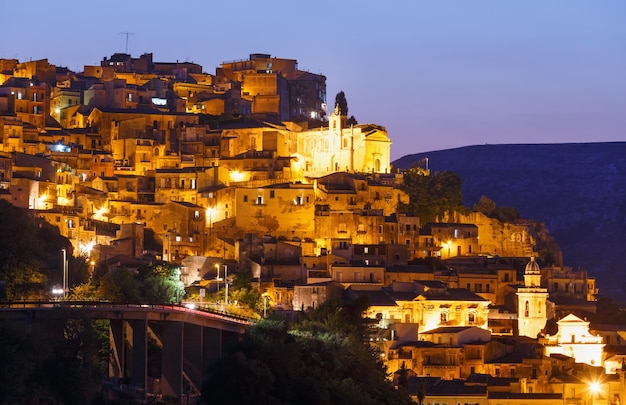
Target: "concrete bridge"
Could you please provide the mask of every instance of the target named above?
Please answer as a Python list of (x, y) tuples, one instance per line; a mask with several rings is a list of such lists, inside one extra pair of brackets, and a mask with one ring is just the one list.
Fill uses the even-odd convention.
[[(194, 309), (178, 305), (126, 304), (96, 301), (47, 301), (45, 302), (10, 302), (0, 303), (0, 320), (22, 320), (35, 321), (39, 319), (106, 319), (110, 321), (109, 334), (111, 350), (109, 364), (109, 377), (117, 381), (122, 380), (130, 382), (130, 386), (144, 387), (136, 394), (146, 400), (149, 393), (158, 393), (164, 396), (176, 397), (181, 401), (191, 393), (200, 394), (204, 374), (210, 365), (222, 356), (225, 344), (237, 340), (251, 323), (249, 320), (213, 311)], [(148, 337), (154, 338), (161, 349), (161, 369), (160, 388), (150, 387), (148, 376)]]

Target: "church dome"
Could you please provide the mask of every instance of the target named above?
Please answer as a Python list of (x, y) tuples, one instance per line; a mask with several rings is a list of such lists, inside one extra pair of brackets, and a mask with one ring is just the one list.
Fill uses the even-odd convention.
[(541, 274), (539, 264), (535, 261), (534, 257), (529, 258), (531, 259), (529, 263), (527, 263), (525, 270), (525, 274)]

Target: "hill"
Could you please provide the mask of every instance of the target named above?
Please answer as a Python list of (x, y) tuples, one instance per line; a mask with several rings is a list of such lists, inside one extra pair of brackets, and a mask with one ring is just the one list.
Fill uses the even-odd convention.
[(582, 267), (597, 277), (601, 293), (617, 298), (626, 291), (626, 280), (621, 275), (624, 261), (623, 254), (626, 243), (626, 142), (619, 143), (482, 145), (407, 155), (392, 163), (394, 168), (405, 169), (427, 158), (431, 172), (451, 171), (457, 173), (462, 178), (463, 204), (471, 208), (483, 194), (500, 206), (516, 207), (522, 217), (544, 222), (563, 250), (564, 265), (576, 268)]

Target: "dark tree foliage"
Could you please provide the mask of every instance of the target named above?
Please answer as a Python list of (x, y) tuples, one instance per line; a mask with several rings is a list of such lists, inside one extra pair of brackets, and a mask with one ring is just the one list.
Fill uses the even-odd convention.
[(344, 92), (342, 91), (341, 91), (336, 95), (335, 100), (335, 104), (339, 109), (340, 115), (347, 116), (348, 112), (348, 105), (346, 97)]
[(92, 292), (94, 296), (80, 298), (89, 299), (94, 298), (120, 302), (137, 302), (153, 304), (169, 304), (183, 299), (185, 294), (184, 286), (180, 280), (179, 267), (164, 263), (160, 263), (152, 266), (145, 266), (139, 269), (136, 273), (126, 268), (122, 267), (109, 269), (105, 267), (99, 267), (95, 269), (91, 283), (93, 287)]
[[(348, 105), (346, 97), (344, 92), (340, 91), (336, 96), (335, 101), (335, 105), (339, 107), (340, 115), (344, 116), (348, 116)], [(347, 120), (347, 125), (357, 125), (358, 123), (353, 114)]]
[(101, 377), (105, 375), (108, 358), (108, 329), (103, 321), (89, 321), (70, 319), (65, 320), (51, 319), (31, 323), (22, 320), (0, 323), (0, 355), (2, 366), (0, 370), (0, 404), (79, 404), (102, 403), (101, 390)]
[(449, 212), (455, 211), (464, 212), (468, 210), (462, 205), (462, 185), (461, 178), (455, 173), (446, 171), (442, 172), (437, 172), (431, 175), (425, 175), (420, 167), (415, 166), (404, 172), (404, 182), (402, 189), (410, 196), (410, 203), (401, 205), (399, 209), (403, 212), (418, 216), (423, 223), (433, 221)]
[(359, 311), (364, 302), (357, 301), (343, 307), (336, 302), (324, 304), (309, 313), (303, 321), (290, 327), (282, 321), (264, 320), (252, 327), (230, 354), (222, 358), (210, 371), (210, 376), (203, 388), (203, 397), (206, 403), (221, 402), (244, 404), (329, 404), (350, 403), (373, 404), (410, 404), (410, 399), (405, 389), (396, 389), (389, 383), (379, 356), (369, 344), (363, 342), (362, 333), (365, 325)]
[(473, 208), (474, 211), (480, 212), (491, 218), (493, 218), (503, 222), (513, 222), (521, 218), (517, 209), (513, 207), (497, 207), (496, 203), (492, 200), (485, 196), (481, 196), (479, 202), (474, 205)]
[(42, 298), (51, 285), (48, 284), (62, 281), (62, 274), (63, 262), (61, 249), (65, 247), (69, 253), (72, 248), (68, 240), (60, 235), (57, 228), (43, 222), (37, 222), (27, 210), (16, 207), (4, 200), (0, 200), (0, 280), (5, 280), (7, 284), (7, 299)]

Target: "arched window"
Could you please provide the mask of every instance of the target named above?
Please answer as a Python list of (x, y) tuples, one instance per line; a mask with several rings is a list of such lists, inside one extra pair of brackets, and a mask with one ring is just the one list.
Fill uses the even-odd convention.
[(527, 317), (529, 317), (529, 302), (527, 301), (526, 300), (525, 305), (524, 316)]

